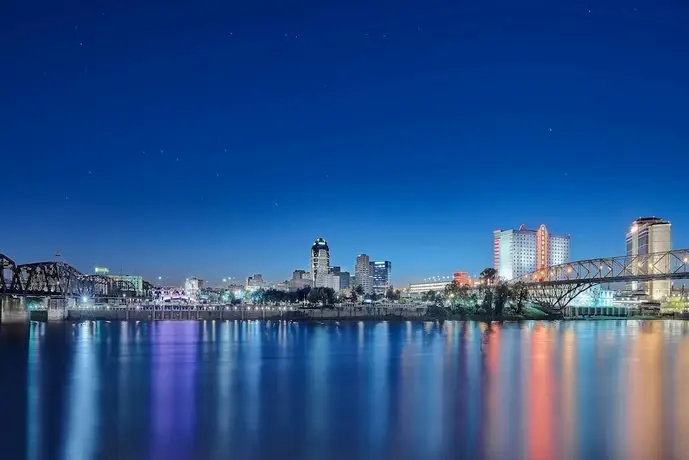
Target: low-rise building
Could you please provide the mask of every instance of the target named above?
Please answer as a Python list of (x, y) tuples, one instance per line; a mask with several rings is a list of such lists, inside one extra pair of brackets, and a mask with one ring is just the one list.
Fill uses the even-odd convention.
[(441, 292), (452, 282), (449, 280), (443, 280), (441, 281), (427, 281), (419, 283), (410, 283), (407, 292), (411, 295), (419, 295), (429, 291)]

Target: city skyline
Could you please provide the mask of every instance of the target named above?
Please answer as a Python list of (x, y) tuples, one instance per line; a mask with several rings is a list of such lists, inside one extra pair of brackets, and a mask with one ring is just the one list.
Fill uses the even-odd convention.
[[(75, 265), (75, 268), (80, 269), (85, 273), (108, 271), (114, 276), (121, 275), (133, 275), (152, 282), (157, 285), (183, 285), (189, 278), (197, 278), (204, 281), (210, 286), (226, 284), (237, 279), (241, 285), (247, 277), (257, 274), (264, 276), (266, 285), (275, 285), (290, 280), (294, 271), (308, 273), (310, 280), (313, 274), (298, 264), (294, 265), (288, 274), (267, 275), (265, 270), (259, 269), (238, 274), (222, 275), (218, 277), (201, 275), (203, 270), (191, 270), (179, 280), (166, 276), (150, 276), (136, 272), (129, 272), (122, 269), (118, 270), (107, 267), (107, 264), (94, 264), (87, 270)], [(465, 268), (451, 262), (444, 261), (443, 265), (455, 267), (449, 270), (438, 270), (403, 280), (391, 277), (391, 284), (398, 287), (434, 279), (441, 280), (445, 278), (449, 280), (460, 271), (464, 272)], [(469, 278), (476, 278), (481, 270), (485, 268), (493, 268), (495, 261), (495, 236), (498, 231), (494, 230), (490, 235), (490, 245), (490, 257), (486, 256), (486, 260), (491, 261), (484, 266), (467, 262), (465, 266), (480, 266), (475, 271), (471, 270), (466, 272)], [(358, 253), (355, 257), (355, 262), (350, 266), (340, 263), (329, 268), (350, 272), (354, 276), (356, 272), (356, 261), (362, 256), (368, 258), (365, 253)], [(621, 252), (617, 254), (594, 255), (586, 257), (574, 257), (570, 255), (568, 262), (590, 258), (622, 256), (626, 252)], [(313, 248), (321, 242), (328, 249), (328, 242), (320, 235), (314, 243), (312, 238), (309, 254), (313, 255)], [(626, 236), (623, 242), (628, 238), (629, 224), (621, 234)], [(70, 263), (60, 255), (47, 260), (61, 260)], [(311, 267), (312, 257), (307, 257), (307, 262), (302, 266)], [(670, 246), (674, 249), (682, 247), (677, 245), (670, 241)], [(18, 259), (18, 263), (38, 262), (38, 260), (24, 261)], [(661, 219), (657, 217), (646, 218), (639, 217), (639, 219)], [(525, 224), (521, 224), (519, 230), (526, 228)], [(374, 262), (370, 260), (371, 270)], [(572, 235), (567, 234), (568, 241)], [(543, 223), (538, 229), (543, 229)]]
[(473, 275), (492, 264), (492, 230), (544, 222), (552, 232), (572, 235), (571, 259), (625, 254), (620, 236), (635, 218), (654, 214), (673, 221), (673, 247), (689, 247), (689, 221), (681, 172), (689, 168), (689, 133), (684, 129), (689, 98), (689, 63), (677, 57), (689, 55), (688, 5), (629, 4), (616, 0), (592, 7), (574, 2), (543, 4), (453, 4), (404, 0), (393, 5), (351, 2), (346, 10), (332, 3), (192, 4), (175, 0), (161, 3), (56, 7), (52, 2), (14, 3), (0, 14), (4, 68), (0, 81), (6, 91), (0, 123), (4, 199), (0, 251), (18, 261), (62, 259), (85, 272), (100, 264), (114, 271), (181, 281), (193, 275), (211, 280), (260, 273), (273, 280), (287, 279), (294, 268), (308, 268), (303, 249), (319, 234), (332, 243), (333, 259), (351, 271), (357, 253), (365, 253), (394, 263), (393, 285), (464, 269)]

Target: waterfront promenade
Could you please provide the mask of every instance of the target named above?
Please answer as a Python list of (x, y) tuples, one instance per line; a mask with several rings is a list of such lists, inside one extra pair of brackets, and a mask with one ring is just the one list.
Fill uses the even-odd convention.
[[(168, 320), (247, 320), (270, 319), (348, 319), (389, 318), (412, 319), (426, 317), (427, 307), (416, 304), (350, 304), (346, 303), (324, 308), (302, 308), (294, 306), (248, 305), (152, 305), (104, 305), (69, 308), (65, 319), (74, 321), (85, 320), (132, 320), (145, 321)], [(31, 319), (41, 321), (48, 320), (47, 310), (39, 309), (30, 311)]]

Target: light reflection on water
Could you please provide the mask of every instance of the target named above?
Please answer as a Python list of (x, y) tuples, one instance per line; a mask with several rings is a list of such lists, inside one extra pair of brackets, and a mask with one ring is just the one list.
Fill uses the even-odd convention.
[(617, 458), (689, 458), (689, 323), (668, 321), (606, 321), (588, 322), (479, 324), (468, 322), (424, 323), (385, 323), (197, 322), (33, 324), (24, 329), (0, 331), (0, 385), (7, 402), (0, 423), (0, 458), (57, 459), (185, 458), (206, 459), (247, 458), (377, 459), (432, 458), (539, 459)]

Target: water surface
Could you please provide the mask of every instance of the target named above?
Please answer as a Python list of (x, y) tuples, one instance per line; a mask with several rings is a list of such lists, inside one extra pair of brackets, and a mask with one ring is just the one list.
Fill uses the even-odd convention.
[(58, 324), (33, 323), (23, 328), (3, 328), (0, 332), (0, 387), (3, 400), (0, 422), (0, 459), (105, 459), (431, 459), (435, 458), (502, 459), (689, 459), (689, 322), (608, 321), (483, 324), (468, 322), (424, 323), (352, 322), (317, 324), (286, 322), (90, 322)]

